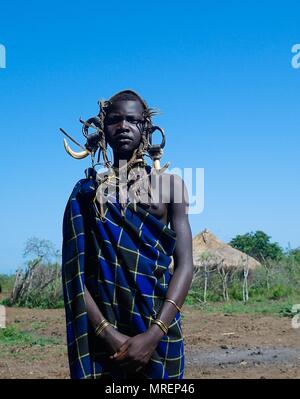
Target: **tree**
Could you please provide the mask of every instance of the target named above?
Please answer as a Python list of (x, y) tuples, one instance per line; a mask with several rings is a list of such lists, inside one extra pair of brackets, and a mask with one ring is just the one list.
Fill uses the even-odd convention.
[(56, 250), (54, 245), (51, 241), (43, 239), (40, 239), (36, 237), (32, 237), (26, 240), (25, 247), (23, 254), (24, 257), (32, 257), (35, 259), (39, 259), (44, 261), (48, 261), (52, 259), (57, 257), (59, 255), (57, 250)]
[(299, 248), (293, 249), (288, 253), (293, 256), (296, 262), (300, 264), (300, 246)]
[(270, 242), (271, 237), (262, 231), (256, 231), (255, 233), (253, 232), (247, 233), (243, 235), (238, 235), (230, 241), (230, 245), (235, 248), (251, 256), (257, 260), (261, 263), (265, 263), (267, 261), (278, 260), (284, 256), (283, 250), (278, 243), (274, 242), (275, 243)]

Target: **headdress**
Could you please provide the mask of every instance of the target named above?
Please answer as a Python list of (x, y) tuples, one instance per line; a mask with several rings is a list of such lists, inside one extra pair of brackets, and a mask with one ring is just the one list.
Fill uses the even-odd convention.
[[(62, 129), (60, 129), (71, 141), (81, 148), (80, 152), (73, 151), (68, 144), (66, 139), (64, 139), (64, 146), (67, 153), (76, 159), (82, 159), (90, 155), (92, 160), (92, 166), (94, 169), (96, 165), (104, 165), (108, 170), (103, 178), (98, 174), (98, 182), (101, 186), (103, 192), (109, 187), (118, 185), (119, 178), (118, 174), (121, 170), (112, 166), (112, 162), (107, 158), (107, 143), (105, 137), (105, 120), (106, 116), (110, 111), (113, 104), (119, 100), (139, 100), (143, 107), (143, 122), (138, 125), (141, 131), (141, 141), (138, 147), (134, 150), (131, 158), (125, 165), (128, 171), (137, 167), (145, 168), (147, 164), (144, 159), (144, 156), (148, 156), (152, 159), (155, 172), (160, 174), (168, 168), (169, 162), (160, 169), (160, 160), (163, 154), (163, 149), (165, 145), (165, 134), (163, 129), (158, 126), (154, 126), (152, 122), (152, 117), (158, 113), (155, 109), (149, 108), (146, 102), (137, 93), (132, 90), (124, 90), (115, 94), (108, 100), (102, 100), (98, 101), (99, 107), (99, 114), (86, 120), (80, 119), (82, 126), (82, 133), (86, 139), (85, 147), (81, 145)], [(139, 172), (131, 174), (127, 181), (127, 190), (130, 183), (130, 190), (134, 198), (133, 202), (135, 203), (137, 199), (141, 194), (140, 186), (135, 188), (138, 178), (135, 176), (140, 176)], [(161, 144), (152, 145), (152, 135), (157, 130), (162, 134), (162, 140)], [(103, 161), (104, 162), (100, 163), (100, 157), (102, 153)], [(124, 204), (124, 201), (120, 197), (120, 203)], [(89, 133), (89, 129), (93, 129), (92, 133)], [(121, 189), (119, 193), (122, 198)], [(101, 215), (103, 210), (101, 207)], [(148, 188), (149, 195), (151, 195)]]

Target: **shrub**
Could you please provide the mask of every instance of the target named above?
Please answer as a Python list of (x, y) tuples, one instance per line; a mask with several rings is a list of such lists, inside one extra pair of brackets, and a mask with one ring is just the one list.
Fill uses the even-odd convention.
[[(250, 273), (248, 280), (248, 289), (249, 297), (252, 301), (263, 302), (269, 300), (276, 300), (300, 296), (300, 264), (294, 258), (289, 255), (278, 261), (269, 262), (267, 266), (260, 266)], [(206, 300), (214, 302), (223, 301), (222, 281), (220, 275), (215, 271), (208, 274)], [(243, 301), (243, 273), (239, 273), (235, 272), (228, 275), (227, 286), (228, 288), (229, 300)], [(198, 298), (203, 300), (204, 290), (204, 270), (198, 271), (192, 285), (192, 289), (198, 292), (191, 295)]]

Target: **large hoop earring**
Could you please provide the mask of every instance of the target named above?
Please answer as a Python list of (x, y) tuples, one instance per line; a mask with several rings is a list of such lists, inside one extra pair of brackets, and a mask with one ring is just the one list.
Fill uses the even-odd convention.
[[(160, 159), (162, 158), (163, 152), (163, 147), (164, 149), (166, 143), (165, 134), (164, 130), (158, 126), (152, 126), (149, 134), (148, 141), (148, 146), (147, 150), (149, 154), (149, 155), (153, 161), (153, 166), (156, 171), (160, 171)], [(158, 130), (161, 134), (162, 138), (162, 140), (160, 144), (152, 144), (152, 139), (153, 133)]]

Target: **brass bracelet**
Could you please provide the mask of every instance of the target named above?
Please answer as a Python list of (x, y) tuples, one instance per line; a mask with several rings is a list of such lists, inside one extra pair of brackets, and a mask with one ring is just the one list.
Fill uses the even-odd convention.
[(97, 336), (100, 336), (101, 332), (108, 326), (111, 324), (108, 322), (107, 322), (104, 324), (99, 328), (97, 328), (95, 332)]
[(176, 302), (170, 299), (166, 298), (165, 301), (168, 302), (172, 303), (177, 309), (179, 313), (180, 311), (181, 313), (181, 308), (175, 303)]
[(166, 325), (163, 321), (159, 319), (156, 319), (152, 321), (152, 323), (158, 325), (160, 328), (164, 333), (166, 335), (168, 331), (168, 327)]
[(98, 334), (98, 330), (101, 329), (104, 324), (106, 324), (107, 320), (105, 319), (103, 320), (97, 325), (95, 329), (95, 333), (96, 335)]
[(109, 325), (111, 324), (106, 320), (102, 320), (104, 321), (100, 322), (98, 326), (96, 327), (95, 332), (96, 336), (99, 336), (104, 329)]
[(100, 327), (108, 321), (105, 319), (104, 319), (95, 327), (95, 331)]

